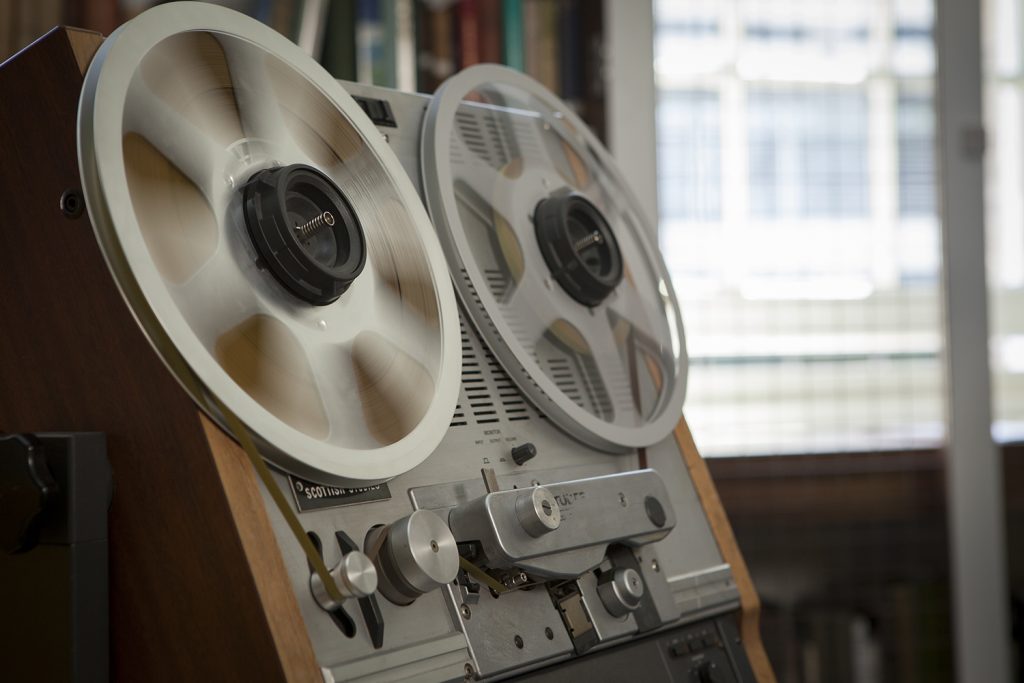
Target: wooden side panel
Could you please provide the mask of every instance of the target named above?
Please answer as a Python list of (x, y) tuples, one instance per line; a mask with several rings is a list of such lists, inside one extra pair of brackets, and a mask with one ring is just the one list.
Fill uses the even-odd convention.
[(732, 529), (705, 462), (698, 451), (686, 421), (682, 417), (675, 430), (675, 437), (724, 560), (730, 564), (740, 594), (741, 606), (740, 631), (749, 660), (759, 683), (775, 683), (776, 679), (762, 642), (759, 627), (760, 601), (745, 562), (736, 542)]
[(0, 68), (0, 204), (4, 209), (0, 241), (0, 430), (11, 432), (83, 430), (106, 432), (116, 488), (110, 512), (111, 669), (114, 680), (322, 681), (279, 555), (252, 473), (243, 472), (233, 445), (201, 418), (194, 405), (160, 361), (132, 317), (104, 263), (87, 216), (71, 219), (62, 214), (58, 200), (66, 189), (80, 189), (76, 147), (76, 120), (83, 66), (99, 42), (96, 35), (56, 29)]
[(280, 552), (258, 486), (256, 473), (244, 450), (203, 414), (201, 419), (229, 504), (234, 512), (236, 525), (245, 554), (245, 560), (250, 564), (256, 589), (263, 607), (269, 630), (289, 681), (300, 681), (312, 677), (318, 680), (322, 678), (319, 668), (309, 666), (316, 659)]

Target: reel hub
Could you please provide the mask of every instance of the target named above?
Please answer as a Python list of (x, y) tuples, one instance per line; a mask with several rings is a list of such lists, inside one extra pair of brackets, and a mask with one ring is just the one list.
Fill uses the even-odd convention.
[(330, 179), (312, 167), (302, 164), (261, 170), (252, 177), (242, 190), (245, 222), (251, 239), (262, 261), (278, 282), (294, 295), (314, 305), (323, 306), (336, 301), (363, 270), (366, 256), (365, 238), (359, 220), (341, 191)]
[(623, 270), (621, 251), (608, 222), (595, 205), (577, 192), (545, 199), (537, 205), (534, 216), (537, 238), (542, 255), (554, 278), (573, 299), (586, 306), (592, 307), (601, 303), (622, 280)]

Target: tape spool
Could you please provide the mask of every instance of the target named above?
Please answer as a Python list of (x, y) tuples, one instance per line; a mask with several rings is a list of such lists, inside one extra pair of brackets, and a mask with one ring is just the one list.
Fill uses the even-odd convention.
[(686, 387), (687, 361), (681, 316), (665, 265), (653, 241), (654, 231), (607, 151), (570, 108), (533, 79), (500, 66), (484, 65), (468, 68), (444, 82), (427, 109), (422, 140), (422, 161), (426, 200), (454, 274), (457, 292), (474, 325), (524, 393), (565, 431), (594, 447), (614, 453), (650, 445), (667, 436), (680, 418)]
[[(87, 205), (98, 240), (119, 288), (155, 349), (194, 398), (224, 426), (217, 404), (237, 415), (267, 458), (287, 472), (335, 486), (389, 479), (419, 464), (439, 443), (455, 410), (461, 361), (458, 317), (444, 256), (416, 190), (368, 118), (336, 81), (296, 46), (266, 26), (233, 11), (201, 3), (176, 3), (151, 9), (118, 29), (104, 42), (87, 72), (79, 110), (79, 157)], [(183, 363), (203, 383), (201, 388), (181, 377)]]

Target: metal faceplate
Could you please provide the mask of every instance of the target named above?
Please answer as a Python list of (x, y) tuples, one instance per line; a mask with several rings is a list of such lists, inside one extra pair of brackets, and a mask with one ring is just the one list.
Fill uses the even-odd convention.
[[(614, 618), (601, 602), (598, 572), (613, 569), (610, 556), (572, 583), (577, 591), (560, 609), (544, 587), (506, 592), (495, 598), (486, 587), (472, 593), (463, 578), (402, 607), (377, 596), (384, 627), (383, 647), (376, 649), (357, 605), (344, 605), (358, 627), (353, 638), (346, 637), (310, 595), (308, 564), (279, 514), (268, 501), (268, 510), (319, 662), (337, 681), (459, 681), (476, 678), (498, 680), (574, 657), (586, 638), (594, 651), (623, 643), (644, 630), (689, 622), (738, 608), (738, 593), (728, 565), (724, 563), (675, 440), (669, 437), (646, 449), (646, 461), (660, 482), (638, 487), (665, 499), (667, 536), (628, 550), (648, 592), (647, 609)], [(337, 507), (313, 507), (298, 515), (306, 529), (320, 537), (326, 563), (332, 567), (342, 556), (334, 535), (338, 530), (360, 541), (373, 525), (391, 523), (418, 509), (429, 509), (446, 518), (450, 510), (487, 496), (481, 468), (493, 469), (499, 491), (528, 491), (539, 484), (558, 492), (562, 483), (612, 475), (636, 476), (640, 463), (637, 452), (618, 455), (581, 445), (540, 413), (520, 391), (472, 327), (463, 320), (461, 385), (455, 414), (440, 445), (422, 464), (387, 483), (388, 496), (353, 505), (345, 495), (337, 497)], [(419, 125), (430, 98), (344, 82), (351, 95), (388, 102), (396, 125), (378, 127), (381, 138), (396, 152), (415, 184), (419, 182)], [(520, 466), (512, 460), (511, 449), (531, 442), (538, 455)], [(300, 495), (309, 495), (310, 487), (278, 473), (275, 479)], [(611, 503), (623, 510), (617, 488)], [(574, 640), (571, 624), (582, 630)]]
[[(342, 486), (388, 479), (418, 464), (440, 443), (458, 397), (459, 320), (445, 260), (417, 191), (366, 115), (337, 82), (294, 44), (258, 21), (215, 5), (182, 2), (155, 7), (123, 25), (103, 42), (85, 77), (79, 109), (79, 158), (86, 202), (104, 257), (129, 307), (165, 364), (201, 407), (224, 425), (219, 403), (236, 415), (256, 438), (264, 455), (283, 470)], [(333, 304), (315, 305), (294, 295), (269, 271), (267, 254), (255, 249), (243, 194), (258, 173), (301, 164), (332, 184), (358, 218), (365, 241), (365, 265), (350, 287)], [(312, 200), (281, 190), (286, 222), (305, 223)], [(345, 262), (339, 240), (330, 262)]]

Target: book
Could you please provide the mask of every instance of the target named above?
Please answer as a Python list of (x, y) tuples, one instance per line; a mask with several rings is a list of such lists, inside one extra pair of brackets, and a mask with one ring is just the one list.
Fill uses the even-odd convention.
[(406, 91), (416, 91), (417, 85), (416, 26), (414, 0), (394, 0), (394, 51), (396, 88)]
[(478, 4), (476, 0), (460, 0), (457, 7), (458, 25), (458, 42), (459, 50), (458, 61), (460, 69), (480, 63), (479, 26)]
[(480, 61), (486, 63), (502, 63), (502, 5), (501, 0), (477, 0), (477, 13), (479, 52)]
[(356, 80), (356, 31), (355, 0), (331, 0), (327, 16), (327, 22), (322, 51), (321, 63), (335, 78), (353, 81)]
[(578, 115), (582, 112), (585, 87), (585, 74), (582, 67), (583, 59), (582, 28), (580, 0), (563, 0), (561, 9), (560, 28), (561, 37), (560, 46), (561, 60), (560, 58), (561, 71), (560, 76), (561, 96)]
[(450, 2), (435, 1), (417, 3), (417, 19), (418, 89), (423, 92), (432, 93), (442, 81), (454, 73), (456, 69), (456, 44), (458, 40), (456, 22), (456, 7)]
[(390, 87), (394, 87), (395, 81), (394, 50), (394, 5), (392, 0), (356, 0), (355, 17), (355, 48), (356, 78), (359, 82)]
[(502, 22), (503, 26), (502, 43), (502, 61), (510, 67), (521, 71), (525, 71), (524, 42), (524, 27), (523, 8), (521, 0), (502, 0)]
[(561, 26), (559, 7), (557, 0), (522, 0), (525, 71), (554, 93), (560, 94), (561, 56), (559, 47)]
[(603, 14), (602, 3), (585, 2), (580, 4), (580, 36), (582, 55), (583, 93), (579, 115), (599, 138), (606, 142), (605, 97), (605, 84)]

